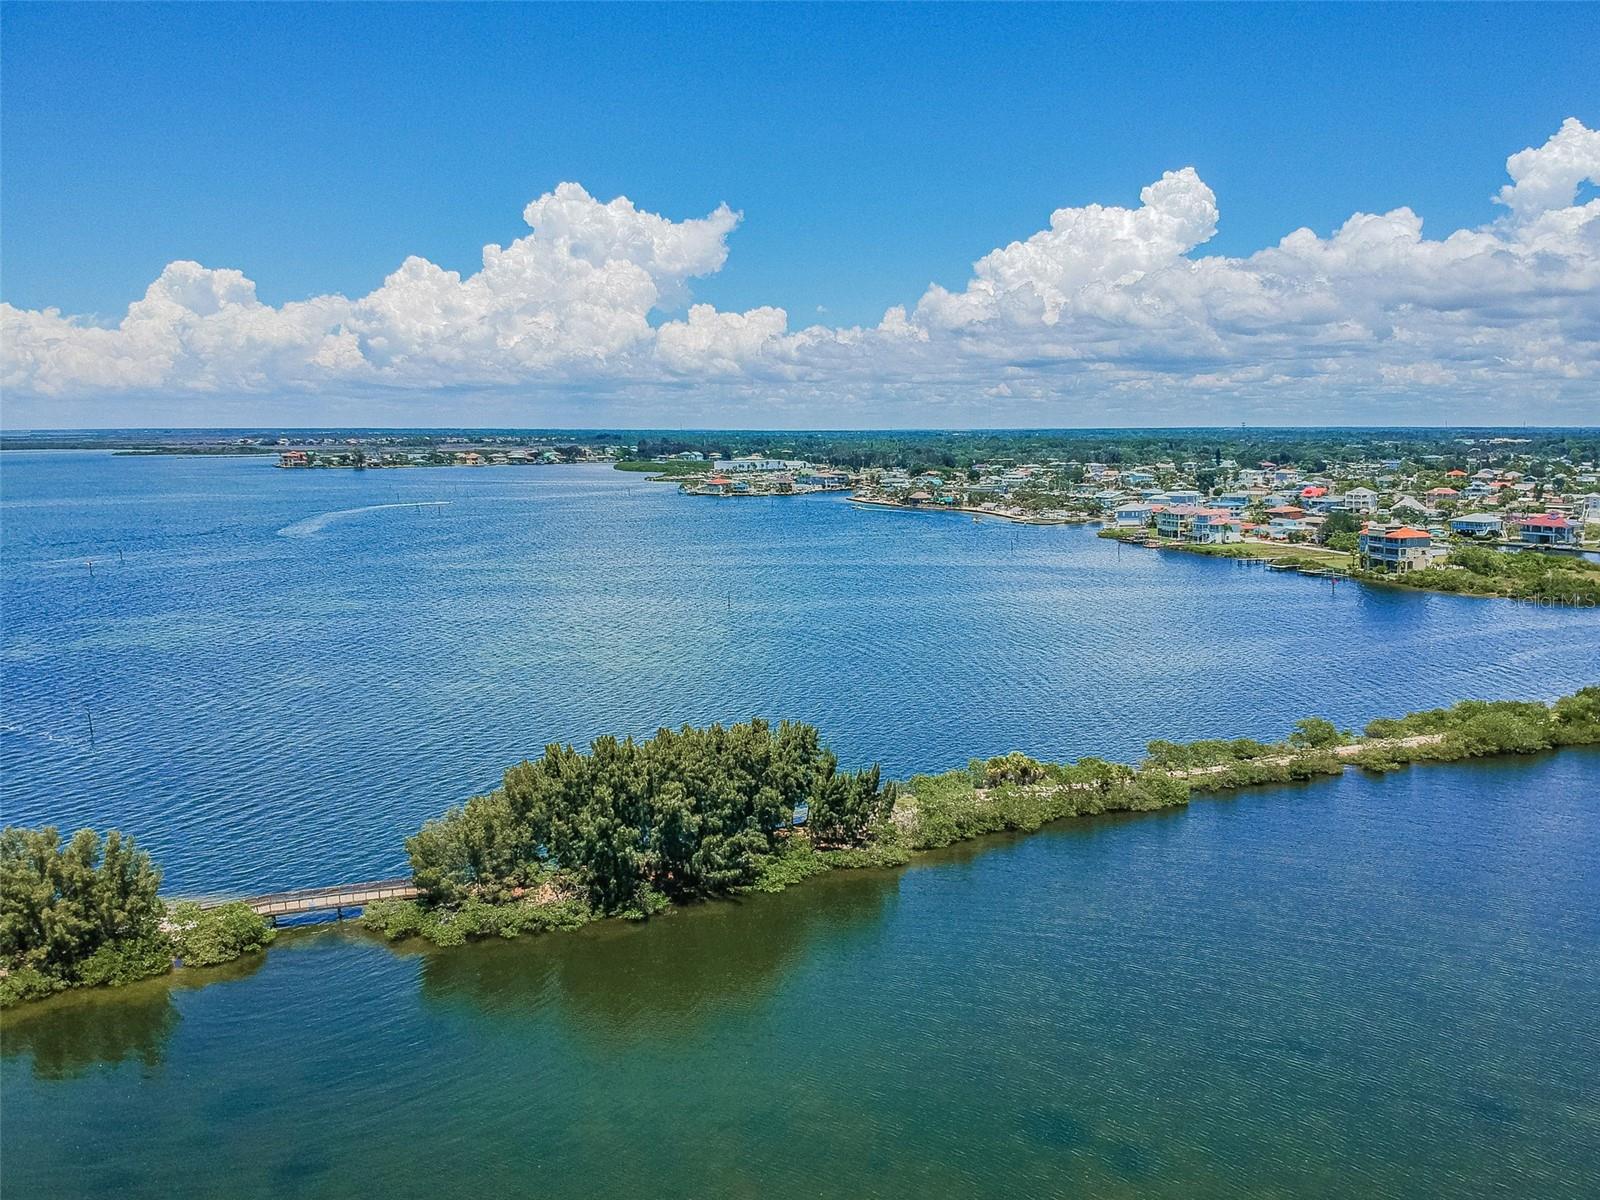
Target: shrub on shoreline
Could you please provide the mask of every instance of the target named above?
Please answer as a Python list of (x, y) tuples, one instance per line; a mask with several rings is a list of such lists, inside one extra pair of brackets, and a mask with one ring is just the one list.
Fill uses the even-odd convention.
[[(901, 866), (922, 851), (1002, 831), (1030, 832), (1065, 817), (1178, 808), (1192, 795), (1339, 774), (1349, 766), (1384, 772), (1411, 762), (1447, 761), (1600, 743), (1600, 685), (1552, 702), (1476, 701), (1369, 722), (1360, 740), (1320, 718), (1306, 718), (1283, 742), (1203, 739), (1188, 743), (1154, 741), (1139, 768), (1092, 758), (1049, 764), (1015, 752), (935, 775), (917, 775), (903, 788), (880, 784), (877, 769), (842, 776), (810, 726), (750, 725), (663, 733), (641, 745), (602, 738), (591, 755), (553, 746), (554, 766), (526, 763), (507, 773), (507, 787), (452, 810), (408, 841), (417, 880), (430, 894), (423, 901), (384, 901), (367, 906), (360, 924), (392, 941), (417, 936), (442, 946), (576, 928), (607, 915), (642, 920), (700, 896), (779, 891), (829, 870)], [(127, 838), (81, 831), (64, 847), (57, 830), (6, 829), (0, 836), (0, 1007), (78, 986), (114, 985), (166, 972), (176, 954), (189, 966), (219, 963), (265, 948), (275, 934), (266, 921), (240, 902), (203, 910), (191, 903), (167, 910), (156, 895), (161, 873)], [(552, 846), (579, 846), (591, 854), (571, 860), (551, 854)], [(792, 823), (801, 804), (822, 815), (815, 826)]]
[(263, 949), (275, 939), (276, 931), (269, 921), (242, 902), (232, 902), (205, 909), (193, 901), (176, 904), (170, 911), (168, 922), (176, 955), (185, 966), (208, 966), (221, 964)]

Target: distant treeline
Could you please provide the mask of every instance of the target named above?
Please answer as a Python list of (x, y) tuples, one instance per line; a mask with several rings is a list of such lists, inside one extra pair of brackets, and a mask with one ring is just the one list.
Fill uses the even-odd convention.
[[(718, 458), (756, 452), (857, 468), (964, 469), (976, 463), (1017, 463), (1054, 459), (1115, 465), (1168, 461), (1212, 467), (1228, 458), (1245, 467), (1265, 461), (1319, 472), (1335, 462), (1391, 458), (1409, 461), (1437, 455), (1428, 465), (1442, 470), (1509, 463), (1521, 456), (1578, 461), (1600, 461), (1600, 430), (1507, 430), (1177, 429), (1171, 430), (1051, 430), (949, 432), (773, 433), (687, 433), (639, 436), (637, 458), (648, 459), (694, 450)], [(1487, 444), (1493, 437), (1527, 438), (1510, 444)]]
[[(1446, 470), (1470, 464), (1505, 465), (1523, 457), (1600, 462), (1600, 429), (1515, 429), (1482, 427), (1454, 429), (1251, 428), (915, 431), (387, 430), (193, 430), (49, 431), (0, 434), (0, 449), (86, 448), (173, 451), (184, 453), (258, 453), (276, 447), (236, 445), (241, 436), (274, 441), (281, 434), (297, 444), (309, 439), (359, 437), (373, 444), (544, 446), (575, 450), (579, 447), (634, 447), (640, 460), (695, 450), (712, 458), (757, 453), (861, 468), (956, 469), (982, 462), (1020, 462), (1054, 459), (1115, 465), (1167, 461), (1214, 465), (1227, 458), (1246, 466), (1266, 461), (1316, 472), (1342, 460), (1438, 457), (1428, 464)], [(1513, 443), (1490, 444), (1493, 438), (1515, 438)]]

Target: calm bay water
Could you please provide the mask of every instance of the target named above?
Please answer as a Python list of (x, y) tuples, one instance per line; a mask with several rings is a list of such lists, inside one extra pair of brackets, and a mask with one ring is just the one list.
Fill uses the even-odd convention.
[[(1587, 1196), (1600, 1184), (1600, 754), (1577, 751), (1536, 760), (1453, 766), (1263, 791), (1155, 817), (1086, 821), (952, 851), (898, 873), (839, 873), (781, 895), (686, 910), (647, 925), (427, 953), (391, 950), (351, 931), (301, 933), (200, 989), (187, 977), (53, 1002), (5, 1018), (0, 1153), (7, 1196), (1032, 1196)], [(1046, 756), (1134, 756), (1150, 737), (1275, 736), (1308, 712), (1351, 722), (1471, 696), (1552, 696), (1600, 678), (1597, 615), (1317, 583), (1204, 560), (1117, 549), (1089, 532), (850, 508), (840, 500), (696, 501), (609, 469), (292, 473), (255, 461), (8, 453), (0, 461), (4, 556), (0, 751), (5, 821), (131, 829), (163, 859), (175, 892), (261, 888), (380, 875), (401, 869), (400, 835), (546, 742), (755, 714), (815, 720), (848, 763), (879, 760), (895, 775), (1018, 747)]]
[(1046, 757), (1135, 757), (1151, 737), (1276, 736), (1312, 712), (1350, 723), (1471, 697), (1551, 697), (1600, 678), (1600, 614), (1338, 585), (1194, 558), (1118, 548), (1081, 527), (1029, 527), (936, 514), (854, 509), (838, 496), (745, 501), (692, 498), (608, 467), (287, 472), (263, 458), (219, 460), (34, 452), (0, 458), (0, 512), (4, 542), (0, 765), (8, 821), (122, 827), (159, 855), (173, 891), (261, 890), (385, 876), (403, 869), (402, 835), (549, 743), (756, 715), (813, 720), (848, 765), (879, 760), (895, 776), (1018, 748)]
[(1156, 817), (1070, 822), (1033, 837), (962, 848), (896, 873), (838, 873), (780, 895), (685, 910), (649, 925), (408, 955), (345, 933), (300, 935), (230, 981), (188, 991), (162, 981), (51, 1005), (5, 1027), (3, 1154), (7, 1195), (59, 1197), (904, 1196), (1319, 1196), (1587, 1197), (1600, 1179), (1600, 1017), (1600, 753), (1576, 751), (1535, 761), (1446, 767), (1264, 791)]

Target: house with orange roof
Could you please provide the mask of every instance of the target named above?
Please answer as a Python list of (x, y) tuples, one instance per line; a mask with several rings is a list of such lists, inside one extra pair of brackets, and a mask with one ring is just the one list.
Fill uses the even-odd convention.
[(1533, 545), (1565, 546), (1578, 544), (1578, 525), (1566, 517), (1556, 514), (1515, 517), (1522, 543)]
[(1434, 556), (1431, 534), (1427, 530), (1405, 525), (1395, 526), (1369, 523), (1362, 531), (1358, 539), (1358, 562), (1363, 569), (1401, 573), (1429, 566)]
[(1196, 544), (1223, 544), (1241, 541), (1241, 520), (1238, 515), (1227, 510), (1194, 505), (1173, 505), (1160, 508), (1154, 513), (1158, 534)]

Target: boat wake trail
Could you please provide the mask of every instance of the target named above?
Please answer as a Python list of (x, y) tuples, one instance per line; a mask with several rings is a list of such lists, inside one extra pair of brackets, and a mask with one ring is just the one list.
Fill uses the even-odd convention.
[(280, 536), (303, 538), (313, 536), (332, 522), (379, 510), (436, 507), (447, 505), (451, 501), (429, 501), (425, 502), (402, 502), (378, 504), (322, 513), (288, 525), (277, 531)]

